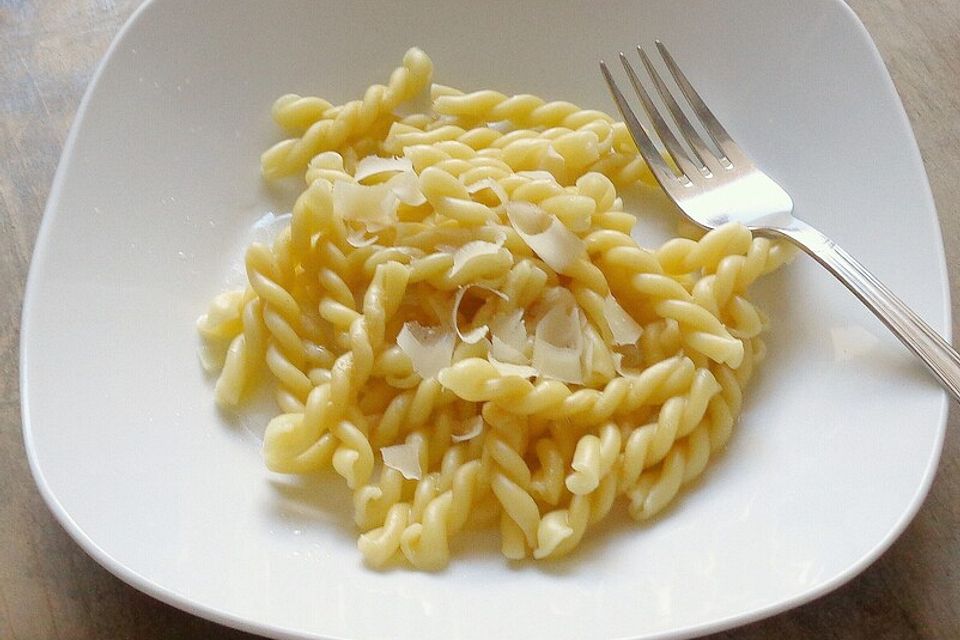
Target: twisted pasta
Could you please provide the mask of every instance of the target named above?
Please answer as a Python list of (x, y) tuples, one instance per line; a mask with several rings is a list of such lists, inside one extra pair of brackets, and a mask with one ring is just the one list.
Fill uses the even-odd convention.
[(470, 526), (498, 525), (502, 552), (508, 559), (549, 559), (569, 554), (621, 498), (634, 518), (642, 521), (664, 510), (727, 442), (742, 405), (744, 388), (765, 351), (760, 336), (769, 322), (747, 297), (751, 284), (791, 259), (792, 249), (732, 223), (707, 232), (689, 231), (655, 249), (643, 248), (634, 238), (635, 217), (618, 194), (618, 188), (635, 186), (640, 198), (654, 199), (653, 180), (623, 124), (599, 111), (583, 110), (571, 103), (485, 90), (468, 93), (434, 84), (433, 113), (398, 116), (393, 110), (426, 86), (434, 66), (420, 49), (410, 49), (386, 85), (372, 85), (362, 99), (337, 106), (321, 98), (287, 94), (273, 103), (272, 118), (293, 137), (265, 151), (261, 161), (267, 179), (302, 171), (307, 185), (293, 206), (290, 223), (271, 244), (252, 244), (245, 255), (248, 288), (220, 294), (198, 322), (204, 367), (221, 370), (214, 394), (221, 407), (238, 408), (249, 389), (265, 379), (274, 385), (280, 413), (267, 424), (262, 451), (268, 468), (279, 473), (307, 473), (331, 467), (351, 489), (359, 551), (371, 568), (402, 561), (420, 570), (439, 570), (449, 562), (453, 537)]
[[(280, 142), (264, 153), (261, 162), (265, 177), (277, 177), (290, 174), (304, 167), (311, 158), (321, 152), (339, 147), (352, 138), (362, 134), (374, 126), (378, 119), (388, 114), (400, 103), (413, 97), (428, 83), (432, 73), (432, 62), (420, 49), (412, 48), (404, 56), (403, 65), (392, 72), (388, 86), (372, 85), (366, 92), (362, 100), (354, 100), (340, 107), (325, 110), (317, 120), (310, 124), (301, 137)], [(300, 126), (309, 122), (312, 116), (304, 115), (304, 101), (297, 96), (288, 95), (281, 98), (274, 107), (274, 114), (281, 123), (296, 123)], [(317, 111), (315, 104), (313, 112)]]

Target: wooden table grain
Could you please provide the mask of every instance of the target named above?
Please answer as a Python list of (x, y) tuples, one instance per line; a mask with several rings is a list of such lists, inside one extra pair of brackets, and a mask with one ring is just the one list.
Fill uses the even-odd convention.
[[(40, 218), (64, 140), (92, 71), (138, 0), (0, 0), (0, 638), (9, 640), (113, 638), (195, 638), (218, 639), (254, 637), (200, 619), (163, 604), (125, 585), (89, 558), (56, 523), (37, 492), (27, 464), (21, 434), (18, 375), (19, 321), (25, 280)], [(943, 458), (926, 503), (900, 539), (873, 565), (842, 588), (807, 605), (752, 625), (713, 636), (731, 640), (822, 638), (827, 639), (960, 638), (960, 410), (952, 406)], [(960, 72), (960, 0), (850, 0), (883, 54), (913, 124), (939, 210), (952, 286), (955, 335), (960, 317)]]

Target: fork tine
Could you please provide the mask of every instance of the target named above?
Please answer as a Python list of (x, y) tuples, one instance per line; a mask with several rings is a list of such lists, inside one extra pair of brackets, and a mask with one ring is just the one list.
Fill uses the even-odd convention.
[(615, 103), (622, 116), (627, 127), (637, 144), (640, 154), (645, 160), (660, 183), (667, 188), (671, 180), (689, 184), (689, 180), (685, 175), (678, 177), (665, 161), (644, 128), (640, 123), (613, 78), (605, 62), (601, 59), (600, 68)]
[(731, 164), (744, 165), (752, 163), (730, 136), (694, 88), (662, 42), (656, 39), (655, 44), (667, 67), (677, 84), (713, 141)]
[(652, 101), (648, 93), (640, 81), (637, 75), (623, 53), (621, 51), (619, 55), (621, 62), (636, 93), (640, 99), (644, 109), (648, 116), (655, 131), (660, 138), (670, 155), (683, 173), (689, 178), (697, 175), (701, 169), (693, 163), (673, 133)]
[(638, 46), (637, 51), (659, 94), (670, 112), (672, 118), (702, 166), (713, 172), (719, 170), (718, 160), (712, 151), (707, 146), (683, 111), (642, 48)]

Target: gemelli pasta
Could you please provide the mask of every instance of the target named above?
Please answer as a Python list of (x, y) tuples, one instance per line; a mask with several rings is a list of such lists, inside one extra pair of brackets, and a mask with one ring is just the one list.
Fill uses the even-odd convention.
[[(657, 189), (623, 124), (604, 113), (528, 95), (510, 96), (487, 90), (468, 93), (431, 83), (433, 64), (426, 54), (414, 47), (384, 85), (372, 85), (360, 99), (338, 106), (319, 98), (285, 94), (273, 104), (272, 118), (290, 136), (262, 154), (262, 172), (267, 179), (303, 174), (306, 183), (287, 224), (270, 245), (253, 243), (245, 253), (247, 288), (220, 294), (198, 322), (206, 367), (219, 371), (214, 398), (223, 408), (236, 409), (255, 385), (273, 384), (279, 413), (268, 424), (262, 445), (267, 466), (278, 473), (301, 474), (332, 468), (352, 491), (359, 551), (373, 568), (404, 560), (420, 570), (437, 570), (449, 563), (451, 540), (466, 528), (498, 527), (505, 557), (544, 559), (567, 555), (621, 499), (635, 519), (644, 520), (662, 511), (725, 443), (742, 406), (743, 389), (763, 353), (764, 316), (746, 297), (748, 286), (789, 259), (791, 250), (734, 224), (670, 240), (656, 250), (642, 248), (631, 235), (637, 218), (625, 209), (618, 188)], [(432, 111), (399, 116), (399, 107), (430, 87)]]

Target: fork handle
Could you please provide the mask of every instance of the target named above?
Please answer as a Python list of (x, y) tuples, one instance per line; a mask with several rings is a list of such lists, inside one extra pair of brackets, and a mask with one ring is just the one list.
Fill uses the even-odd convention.
[(868, 307), (899, 339), (921, 359), (939, 381), (956, 399), (960, 401), (960, 355), (946, 341), (859, 262), (835, 243), (813, 227), (797, 222), (789, 227), (778, 231), (791, 240), (828, 270)]

